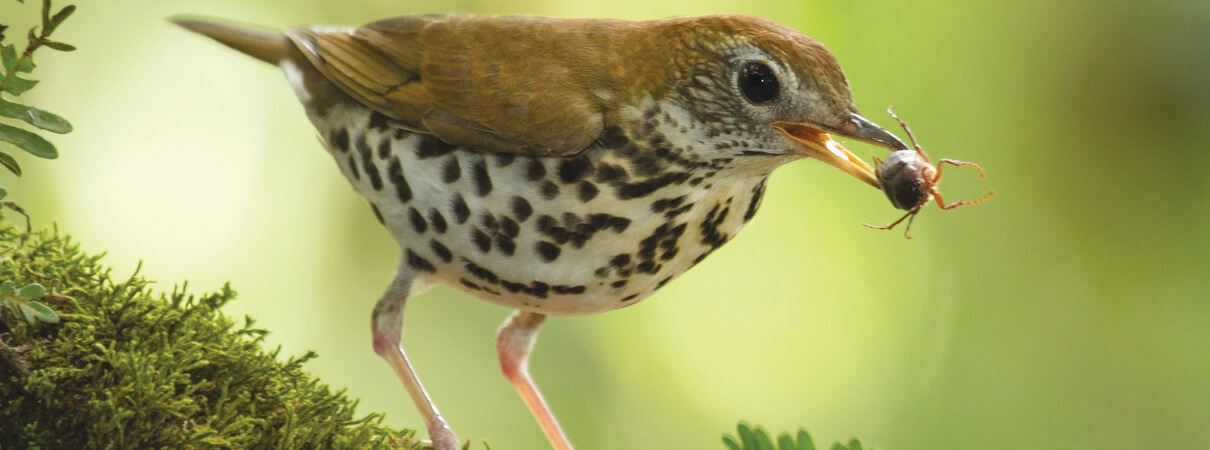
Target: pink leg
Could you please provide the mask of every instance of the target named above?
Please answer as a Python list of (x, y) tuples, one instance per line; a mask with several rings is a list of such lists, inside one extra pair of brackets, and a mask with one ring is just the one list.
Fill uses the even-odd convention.
[(402, 266), (391, 285), (375, 307), (372, 317), (373, 346), (376, 353), (387, 361), (397, 374), (426, 423), (434, 450), (456, 450), (460, 448), (456, 434), (440, 414), (418, 378), (401, 345), (403, 318), (403, 309), (414, 281), (411, 271), (406, 266)]
[(539, 423), (554, 450), (572, 450), (571, 444), (555, 418), (528, 372), (528, 359), (536, 341), (538, 329), (545, 319), (545, 315), (517, 310), (501, 327), (497, 339), (497, 348), (503, 373), (513, 385)]

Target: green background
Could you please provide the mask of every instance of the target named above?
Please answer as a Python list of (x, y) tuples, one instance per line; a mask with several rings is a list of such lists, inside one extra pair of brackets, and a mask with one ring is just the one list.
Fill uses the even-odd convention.
[[(1210, 119), (1210, 2), (1065, 1), (972, 2), (838, 1), (349, 1), (156, 1), (86, 2), (55, 36), (80, 48), (74, 55), (41, 51), (35, 76), (44, 83), (24, 99), (74, 121), (75, 133), (53, 137), (63, 156), (53, 163), (24, 157), (25, 179), (0, 178), (40, 227), (55, 223), (124, 274), (142, 268), (164, 288), (187, 278), (193, 290), (214, 290), (230, 279), (243, 297), (228, 312), (255, 316), (289, 355), (318, 350), (310, 371), (361, 400), (362, 412), (384, 411), (393, 426), (419, 426), (419, 419), (399, 382), (370, 347), (369, 310), (390, 279), (398, 256), (395, 246), (325, 155), (283, 76), (275, 69), (169, 25), (165, 16), (200, 14), (274, 27), (304, 24), (358, 24), (395, 15), (435, 12), (647, 19), (716, 13), (749, 13), (770, 17), (820, 40), (834, 52), (849, 76), (858, 108), (888, 129), (894, 124), (882, 111), (894, 103), (932, 155), (980, 162), (989, 174), (984, 181), (967, 169), (950, 172), (941, 186), (950, 201), (998, 192), (987, 204), (947, 212), (926, 208), (913, 226), (914, 239), (861, 227), (899, 217), (882, 194), (817, 161), (798, 161), (775, 172), (759, 215), (736, 240), (641, 305), (601, 315), (548, 320), (532, 360), (532, 372), (579, 449), (723, 448), (718, 438), (741, 418), (780, 431), (805, 426), (822, 442), (857, 436), (881, 449), (968, 448), (1210, 448), (1210, 250), (1208, 160)], [(488, 439), (496, 450), (546, 448), (540, 430), (497, 367), (493, 333), (509, 312), (440, 286), (409, 303), (404, 342), (432, 396), (462, 438)], [(0, 1), (3, 23), (34, 24), (38, 6)], [(875, 148), (852, 142), (849, 148), (866, 158)]]

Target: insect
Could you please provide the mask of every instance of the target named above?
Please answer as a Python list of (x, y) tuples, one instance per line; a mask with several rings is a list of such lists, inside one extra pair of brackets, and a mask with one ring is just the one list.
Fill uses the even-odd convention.
[(892, 229), (904, 220), (908, 219), (905, 238), (911, 239), (908, 233), (915, 216), (931, 199), (935, 199), (942, 210), (949, 210), (961, 206), (980, 203), (990, 198), (994, 191), (977, 200), (962, 201), (946, 204), (937, 188), (937, 184), (941, 178), (943, 165), (948, 164), (956, 166), (973, 166), (979, 171), (981, 178), (985, 175), (984, 170), (976, 163), (947, 159), (942, 159), (935, 167), (925, 151), (917, 143), (908, 125), (893, 113), (893, 106), (886, 111), (898, 122), (908, 135), (916, 150), (900, 150), (890, 153), (885, 161), (880, 161), (876, 156), (873, 158), (877, 166), (875, 174), (884, 192), (896, 208), (908, 211), (905, 215), (888, 225), (880, 226), (863, 223), (866, 227), (885, 230)]

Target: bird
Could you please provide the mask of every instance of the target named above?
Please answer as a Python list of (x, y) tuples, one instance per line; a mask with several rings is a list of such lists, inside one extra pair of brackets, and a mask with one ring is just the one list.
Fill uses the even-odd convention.
[(315, 26), (273, 31), (226, 24), (212, 19), (174, 18), (175, 23), (257, 59), (280, 67), (337, 166), (399, 246), (400, 261), (393, 279), (371, 312), (372, 348), (392, 367), (425, 421), (431, 445), (438, 450), (457, 449), (459, 438), (428, 395), (401, 344), (406, 301), (434, 284), (445, 284), (481, 300), (515, 310), (499, 329), (496, 344), (502, 371), (526, 404), (554, 449), (572, 449), (571, 443), (530, 376), (527, 362), (546, 317), (593, 314), (633, 305), (663, 287), (734, 237), (756, 214), (773, 169), (804, 158), (820, 160), (878, 189), (872, 168), (830, 137), (836, 135), (892, 150), (908, 148), (897, 137), (859, 114), (840, 64), (820, 42), (767, 18), (743, 15), (718, 15), (645, 21), (435, 14), (390, 18), (359, 26)]

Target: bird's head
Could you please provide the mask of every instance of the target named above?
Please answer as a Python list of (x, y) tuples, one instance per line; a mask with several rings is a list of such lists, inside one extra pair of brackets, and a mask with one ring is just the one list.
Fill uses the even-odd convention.
[(829, 138), (831, 133), (894, 150), (905, 149), (906, 145), (892, 134), (859, 115), (853, 104), (848, 83), (837, 61), (822, 44), (794, 30), (767, 19), (751, 16), (710, 16), (668, 22), (661, 35), (671, 43), (669, 70), (664, 74), (662, 100), (677, 104), (702, 126), (710, 148), (699, 150), (738, 159), (751, 158), (785, 161), (803, 157), (819, 159), (877, 187), (874, 171), (864, 162)]

